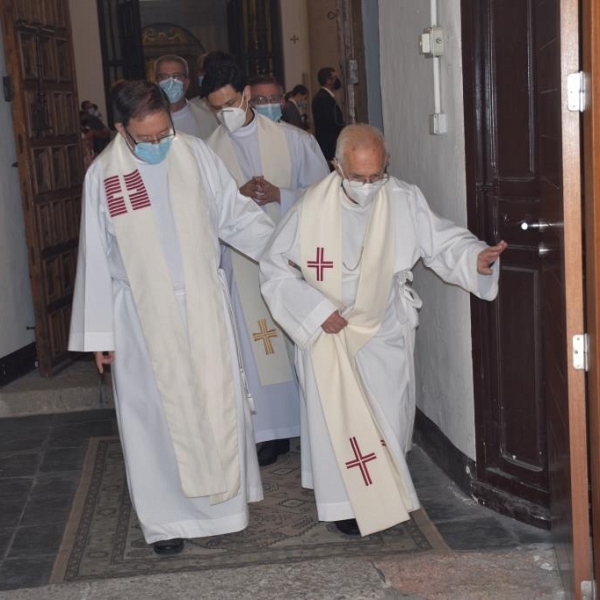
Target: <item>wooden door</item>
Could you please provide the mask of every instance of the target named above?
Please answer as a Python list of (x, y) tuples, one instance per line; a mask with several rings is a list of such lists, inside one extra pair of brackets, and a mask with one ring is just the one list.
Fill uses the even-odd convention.
[[(544, 144), (539, 127), (539, 109), (543, 102), (538, 87), (540, 64), (537, 49), (543, 0), (465, 0), (463, 4), (463, 51), (465, 70), (466, 137), (470, 228), (489, 243), (505, 239), (510, 246), (502, 258), (501, 286), (497, 301), (491, 304), (472, 300), (475, 386), (476, 394), (477, 478), (474, 491), (484, 503), (522, 519), (543, 526), (549, 525), (549, 489), (546, 426), (542, 259), (539, 253), (539, 230), (535, 227), (541, 216), (543, 202), (540, 169), (540, 147)], [(549, 21), (558, 27), (557, 15), (548, 15)], [(530, 224), (527, 230), (522, 229), (523, 222)]]
[(499, 298), (493, 305), (472, 301), (476, 384), (477, 473), (474, 490), (486, 503), (519, 518), (551, 527), (567, 592), (578, 595), (580, 582), (589, 574), (585, 400), (584, 374), (571, 366), (571, 341), (574, 334), (583, 332), (583, 288), (581, 222), (579, 114), (567, 110), (567, 74), (578, 70), (578, 0), (527, 0), (517, 3), (506, 0), (471, 0), (463, 3), (463, 41), (466, 70), (465, 92), (470, 226), (491, 241), (505, 239), (510, 246), (503, 256)]
[(83, 170), (78, 106), (69, 17), (68, 0), (3, 0), (1, 17), (7, 67), (12, 87), (12, 111), (28, 249), (30, 276), (36, 320), (36, 340), (40, 372), (47, 377), (68, 362), (67, 342), (77, 255)]
[(588, 105), (584, 113), (583, 139), (584, 143), (584, 190), (586, 257), (586, 328), (589, 335), (589, 357), (588, 390), (592, 524), (592, 535), (594, 562), (594, 577), (596, 584), (600, 586), (600, 371), (600, 358), (599, 354), (600, 342), (600, 4), (595, 0), (584, 0), (582, 20), (583, 26), (583, 69), (587, 76), (588, 95)]

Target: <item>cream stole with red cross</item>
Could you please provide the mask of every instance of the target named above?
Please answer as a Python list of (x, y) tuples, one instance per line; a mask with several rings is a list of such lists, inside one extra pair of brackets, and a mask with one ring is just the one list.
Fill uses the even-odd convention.
[[(374, 200), (364, 240), (356, 302), (351, 312), (345, 316), (349, 323), (339, 334), (320, 333), (309, 348), (322, 407), (339, 468), (362, 536), (386, 529), (409, 518), (408, 511), (412, 506), (409, 490), (379, 428), (355, 362), (356, 353), (378, 332), (389, 300), (394, 271), (394, 240), (390, 224), (391, 213), (385, 185)], [(340, 195), (340, 178), (335, 172), (309, 189), (301, 201), (300, 226), (300, 245), (301, 267), (305, 279), (343, 311), (342, 282), (342, 205)]]
[(119, 134), (98, 160), (102, 162), (107, 204), (146, 342), (177, 460), (183, 492), (186, 497), (210, 496), (211, 503), (223, 502), (239, 494), (240, 470), (238, 452), (237, 419), (232, 363), (226, 326), (222, 284), (218, 276), (218, 261), (213, 242), (215, 235), (196, 157), (189, 137), (177, 135), (166, 158), (171, 204), (180, 244), (185, 281), (187, 324), (186, 330), (162, 248), (152, 204), (152, 190), (147, 190), (135, 161), (123, 137)]
[[(275, 323), (261, 295), (259, 283), (259, 271), (257, 263), (231, 248), (231, 255), (234, 278), (239, 295), (245, 322), (252, 345), (252, 350), (260, 381), (263, 386), (292, 381), (293, 347), (283, 332)], [(255, 114), (263, 175), (270, 182), (280, 188), (291, 188), (291, 158), (286, 136), (282, 127), (263, 116)], [(244, 175), (236, 157), (229, 133), (222, 124), (206, 142), (223, 161), (240, 187), (249, 180)], [(276, 224), (281, 220), (280, 206), (276, 203), (269, 203), (263, 208)]]

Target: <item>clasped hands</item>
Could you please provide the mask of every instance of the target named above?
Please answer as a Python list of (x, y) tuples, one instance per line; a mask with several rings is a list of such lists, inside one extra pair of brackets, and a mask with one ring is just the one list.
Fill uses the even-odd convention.
[(273, 202), (280, 202), (281, 197), (279, 188), (267, 180), (262, 175), (254, 177), (240, 187), (240, 193), (245, 196), (251, 198), (260, 206)]

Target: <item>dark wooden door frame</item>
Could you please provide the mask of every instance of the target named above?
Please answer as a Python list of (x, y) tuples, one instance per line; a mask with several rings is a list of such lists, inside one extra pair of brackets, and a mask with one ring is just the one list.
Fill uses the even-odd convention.
[(586, 254), (586, 327), (589, 337), (588, 361), (589, 370), (587, 379), (590, 451), (590, 469), (592, 516), (592, 537), (594, 561), (594, 577), (596, 584), (600, 584), (600, 376), (599, 342), (600, 338), (600, 80), (600, 6), (596, 0), (583, 0), (583, 69), (588, 78), (588, 106), (584, 114), (583, 140), (584, 144), (584, 198)]

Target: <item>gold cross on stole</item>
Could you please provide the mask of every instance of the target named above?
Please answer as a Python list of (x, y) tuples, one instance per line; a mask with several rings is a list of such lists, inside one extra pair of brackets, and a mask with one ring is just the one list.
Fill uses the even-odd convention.
[(277, 329), (268, 329), (266, 319), (259, 319), (258, 322), (259, 328), (259, 332), (253, 333), (253, 337), (254, 341), (263, 341), (266, 355), (274, 354), (275, 351), (271, 342), (270, 338), (277, 337)]

